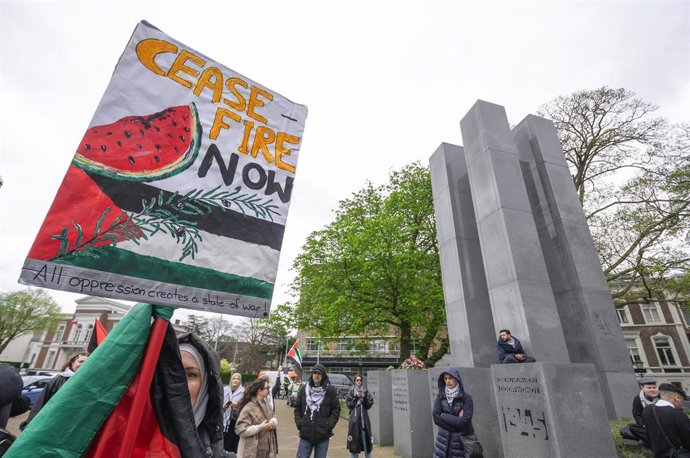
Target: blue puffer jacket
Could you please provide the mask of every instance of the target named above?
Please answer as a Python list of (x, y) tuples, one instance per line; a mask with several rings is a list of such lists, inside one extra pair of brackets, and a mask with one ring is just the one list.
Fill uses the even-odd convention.
[[(434, 458), (464, 458), (464, 451), (460, 436), (474, 433), (471, 420), (473, 415), (473, 402), (471, 396), (464, 391), (458, 368), (449, 368), (438, 377), (439, 393), (435, 401), (432, 413), (434, 422), (439, 427), (435, 445)], [(458, 382), (460, 390), (450, 404), (445, 395), (444, 374), (452, 375)], [(458, 416), (462, 410), (464, 416)]]

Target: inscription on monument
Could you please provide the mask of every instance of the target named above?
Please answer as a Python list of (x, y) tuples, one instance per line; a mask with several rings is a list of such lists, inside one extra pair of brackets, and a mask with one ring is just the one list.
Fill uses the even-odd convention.
[(392, 375), (392, 395), (393, 409), (396, 411), (405, 412), (405, 413), (409, 411), (409, 399), (408, 384), (405, 372), (394, 372)]
[[(535, 439), (549, 441), (549, 435), (545, 410), (535, 407), (501, 405), (501, 419), (503, 430), (507, 433)], [(540, 405), (542, 401), (542, 389), (537, 376), (509, 376), (495, 378), (498, 396), (502, 394), (509, 396), (511, 401), (516, 401), (516, 394), (519, 399), (523, 394), (526, 401), (537, 400)]]
[(522, 436), (543, 440), (549, 440), (548, 427), (547, 429), (545, 412), (540, 409), (535, 410), (533, 409), (520, 408), (501, 406), (503, 428), (506, 433), (516, 433)]

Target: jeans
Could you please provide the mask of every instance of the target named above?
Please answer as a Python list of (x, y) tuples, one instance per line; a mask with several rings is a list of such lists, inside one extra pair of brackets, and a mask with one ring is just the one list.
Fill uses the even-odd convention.
[(507, 355), (504, 359), (502, 363), (503, 364), (517, 363), (532, 362), (536, 362), (535, 358), (527, 356), (525, 360), (523, 361), (519, 361), (512, 355)]
[[(359, 458), (360, 453), (352, 453), (351, 451), (350, 457), (353, 458)], [(362, 452), (360, 452), (365, 454), (365, 458), (371, 458), (371, 453)]]
[(314, 452), (314, 458), (326, 458), (329, 444), (329, 439), (324, 440), (315, 444), (300, 438), (297, 450), (296, 458), (309, 458), (313, 449)]

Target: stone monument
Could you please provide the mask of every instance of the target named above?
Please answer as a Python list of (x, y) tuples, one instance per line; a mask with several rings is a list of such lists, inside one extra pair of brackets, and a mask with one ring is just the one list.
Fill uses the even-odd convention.
[[(503, 448), (512, 452), (505, 456), (514, 456), (515, 434), (521, 439), (541, 440), (547, 456), (568, 456), (569, 452), (559, 446), (569, 430), (574, 430), (583, 442), (590, 442), (605, 420), (629, 416), (630, 394), (638, 390), (623, 337), (593, 243), (553, 123), (543, 118), (528, 116), (511, 131), (503, 107), (479, 100), (461, 121), (461, 130), (465, 148), (443, 143), (432, 156), (430, 162), (452, 362), (459, 367), (491, 368), (491, 377), (487, 382), (493, 386)], [(500, 328), (507, 328), (522, 341), (527, 353), (536, 357), (538, 363), (498, 366), (495, 347)], [(577, 398), (596, 418), (569, 419), (570, 424), (560, 422), (562, 390)], [(538, 425), (543, 423), (549, 439), (536, 429), (531, 433), (508, 428), (517, 411), (535, 421), (535, 406), (540, 406)], [(589, 456), (608, 456), (613, 442), (606, 426), (608, 439)], [(539, 396), (524, 396), (537, 389)], [(569, 379), (553, 377), (568, 373)]]

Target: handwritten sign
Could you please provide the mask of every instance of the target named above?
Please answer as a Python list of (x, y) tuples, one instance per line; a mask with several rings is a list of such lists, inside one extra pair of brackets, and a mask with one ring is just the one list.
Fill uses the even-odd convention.
[(178, 42), (146, 22), (139, 23), (113, 73), (112, 78), (86, 132), (75, 153), (65, 177), (24, 264), (19, 281), (26, 284), (92, 295), (263, 318), (269, 310), (308, 108), (295, 103)]

